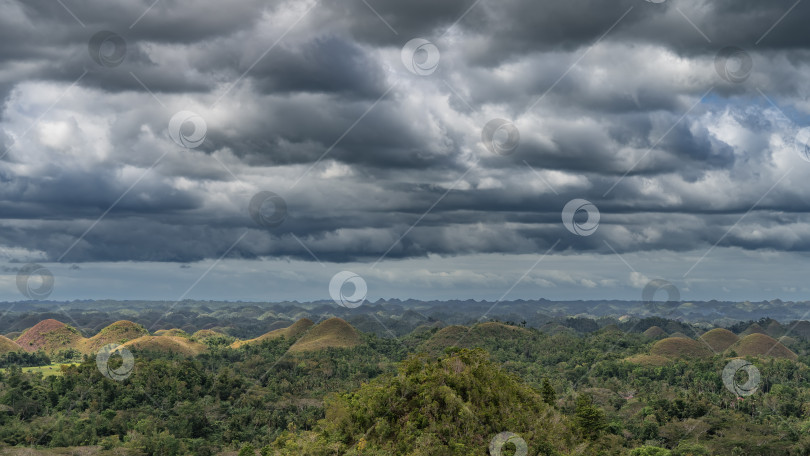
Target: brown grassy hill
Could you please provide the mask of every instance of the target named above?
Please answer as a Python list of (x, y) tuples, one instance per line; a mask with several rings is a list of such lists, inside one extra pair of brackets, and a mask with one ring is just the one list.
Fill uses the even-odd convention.
[(810, 322), (804, 320), (796, 322), (793, 322), (787, 325), (787, 330), (790, 331), (787, 335), (794, 337), (805, 339), (810, 339)]
[(122, 344), (130, 340), (136, 339), (144, 335), (148, 335), (148, 331), (141, 325), (127, 320), (119, 320), (109, 325), (90, 338), (81, 340), (76, 344), (79, 351), (83, 353), (93, 353), (102, 347), (108, 344)]
[(754, 323), (751, 325), (744, 331), (740, 334), (740, 338), (751, 334), (755, 334), (755, 333), (767, 335), (766, 331), (758, 324)]
[(460, 339), (466, 339), (469, 328), (458, 325), (451, 325), (438, 330), (431, 338), (421, 344), (420, 349), (430, 352), (440, 351), (447, 347), (456, 345)]
[(663, 366), (671, 361), (669, 358), (658, 355), (639, 354), (623, 359), (627, 362), (644, 366)]
[(291, 340), (295, 340), (308, 331), (314, 324), (309, 318), (302, 318), (286, 328), (277, 329), (264, 334), (256, 338), (242, 341), (236, 341), (231, 344), (231, 348), (235, 349), (245, 345), (259, 343), (268, 340), (284, 337)]
[(658, 326), (652, 326), (642, 333), (646, 337), (653, 339), (657, 339), (662, 338), (667, 336), (667, 333), (663, 329)]
[(52, 353), (71, 348), (78, 348), (77, 345), (83, 338), (79, 331), (72, 327), (53, 319), (46, 319), (27, 330), (15, 341), (25, 351), (31, 352), (41, 349), (47, 353)]
[(22, 348), (15, 342), (8, 338), (4, 336), (0, 335), (0, 354), (2, 354), (17, 351), (22, 351)]
[(685, 334), (681, 332), (674, 332), (668, 337), (673, 338), (678, 338), (691, 339), (691, 337), (690, 337)]
[(715, 328), (703, 334), (700, 339), (710, 346), (715, 352), (719, 353), (724, 351), (739, 340), (738, 336), (729, 330), (722, 328)]
[(313, 327), (299, 338), (297, 342), (290, 347), (290, 352), (298, 352), (313, 351), (328, 348), (350, 348), (361, 344), (360, 333), (344, 320), (335, 317), (327, 320)]
[(166, 336), (179, 337), (190, 338), (190, 335), (185, 331), (181, 329), (177, 328), (173, 328), (169, 329), (163, 329), (155, 331), (153, 335), (160, 336)]
[(765, 329), (765, 331), (768, 335), (772, 337), (777, 338), (785, 334), (785, 327), (778, 322), (774, 320), (769, 323)]
[(795, 360), (799, 357), (796, 354), (776, 340), (766, 334), (754, 333), (746, 336), (741, 339), (735, 344), (731, 346), (729, 350), (733, 350), (739, 356), (768, 356), (776, 358), (783, 358)]
[(206, 351), (207, 347), (204, 345), (179, 336), (152, 336), (146, 335), (124, 343), (123, 346), (133, 350), (151, 351), (177, 353), (187, 356), (195, 356)]
[(660, 356), (667, 358), (700, 358), (712, 356), (711, 350), (703, 342), (685, 338), (670, 337), (656, 342), (651, 349), (650, 354)]
[(458, 345), (468, 348), (479, 346), (484, 340), (495, 338), (502, 340), (512, 340), (532, 334), (525, 328), (505, 324), (497, 322), (488, 322), (477, 324), (471, 328), (463, 326), (456, 325), (445, 327), (438, 331), (429, 339), (420, 345), (420, 350), (430, 353), (436, 353), (441, 352), (448, 347)]

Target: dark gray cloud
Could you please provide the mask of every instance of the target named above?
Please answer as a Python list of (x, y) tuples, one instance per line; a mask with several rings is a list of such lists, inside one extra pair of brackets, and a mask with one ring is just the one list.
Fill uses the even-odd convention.
[[(712, 247), (804, 252), (810, 250), (806, 181), (810, 167), (798, 154), (793, 140), (808, 114), (810, 43), (802, 23), (810, 5), (802, 3), (780, 20), (794, 2), (692, 1), (655, 3), (641, 1), (479, 1), (356, 2), (315, 5), (300, 1), (188, 2), (63, 2), (40, 1), (4, 3), (0, 8), (0, 96), (4, 97), (0, 141), (7, 150), (0, 163), (0, 244), (14, 248), (15, 259), (40, 258), (76, 262), (149, 261), (191, 262), (218, 258), (245, 232), (230, 257), (311, 260), (373, 262), (386, 252), (389, 258), (545, 252), (551, 245), (568, 254), (596, 254), (695, 251)], [(276, 192), (286, 199), (290, 214), (280, 227), (262, 230), (247, 214), (248, 200), (262, 189)], [(207, 122), (206, 140), (196, 149), (184, 150), (168, 137), (168, 120), (181, 109), (196, 112)], [(401, 63), (401, 46), (416, 36), (434, 41), (441, 55), (436, 73), (419, 77)], [(560, 212), (575, 197), (590, 200), (601, 212), (600, 226), (593, 236), (578, 236), (565, 229)], [(520, 132), (520, 144), (511, 156), (493, 155), (481, 142), (482, 127), (493, 118), (509, 118)], [(127, 53), (121, 65), (99, 66), (88, 52), (88, 39), (102, 29), (116, 32), (126, 41)], [(754, 65), (739, 84), (725, 80), (716, 72), (715, 55), (727, 44), (745, 48)]]

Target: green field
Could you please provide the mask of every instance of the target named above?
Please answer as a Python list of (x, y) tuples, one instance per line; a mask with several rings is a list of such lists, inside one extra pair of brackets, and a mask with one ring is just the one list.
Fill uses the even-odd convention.
[[(42, 373), (44, 377), (55, 375), (62, 375), (61, 366), (74, 365), (78, 365), (78, 363), (69, 363), (65, 364), (52, 364), (44, 366), (28, 367), (23, 367), (22, 372), (38, 373)], [(0, 369), (0, 371), (5, 372), (7, 369)]]

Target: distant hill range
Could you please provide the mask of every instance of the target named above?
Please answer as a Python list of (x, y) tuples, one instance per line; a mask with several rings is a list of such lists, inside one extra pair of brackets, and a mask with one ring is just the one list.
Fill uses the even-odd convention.
[[(380, 299), (355, 308), (345, 308), (328, 301), (300, 302), (237, 302), (185, 300), (181, 302), (92, 300), (63, 302), (33, 301), (0, 303), (0, 333), (14, 340), (25, 330), (46, 319), (54, 319), (70, 323), (85, 337), (93, 336), (101, 329), (117, 321), (128, 320), (155, 330), (154, 335), (174, 335), (193, 334), (200, 330), (211, 330), (241, 340), (254, 339), (274, 330), (287, 328), (297, 321), (306, 318), (314, 322), (334, 317), (341, 318), (359, 331), (385, 337), (410, 335), (414, 330), (455, 325), (471, 326), (482, 321), (494, 320), (554, 332), (573, 330), (578, 333), (592, 332), (611, 324), (617, 325), (623, 331), (642, 332), (656, 325), (668, 335), (679, 332), (693, 337), (691, 325), (707, 330), (721, 326), (739, 334), (755, 321), (760, 326), (751, 330), (777, 338), (782, 336), (810, 338), (810, 322), (806, 321), (810, 302), (764, 301), (687, 301), (658, 305), (635, 301), (606, 300), (560, 301), (541, 299), (494, 302), (479, 300), (423, 301), (419, 300)], [(178, 334), (157, 334), (157, 330), (174, 331)], [(793, 327), (795, 321), (801, 321), (800, 325)]]
[[(0, 354), (16, 351), (34, 352), (39, 350), (51, 355), (67, 350), (74, 350), (82, 354), (94, 354), (102, 347), (108, 344), (116, 344), (135, 350), (169, 352), (189, 356), (197, 355), (208, 350), (208, 343), (219, 338), (227, 338), (227, 335), (210, 330), (200, 330), (191, 335), (180, 329), (157, 330), (152, 335), (143, 326), (123, 319), (105, 327), (91, 337), (85, 338), (76, 328), (54, 319), (46, 319), (25, 330), (13, 340), (4, 336), (0, 336)], [(296, 341), (290, 348), (290, 352), (303, 352), (334, 348), (350, 348), (361, 344), (361, 337), (358, 331), (345, 321), (339, 318), (330, 318), (316, 325), (311, 320), (304, 318), (289, 327), (275, 330), (254, 339), (233, 341), (229, 346), (234, 349), (282, 337)]]
[[(352, 348), (363, 344), (362, 332), (344, 319), (332, 317), (315, 322), (308, 318), (303, 318), (285, 327), (274, 329), (254, 338), (237, 339), (222, 332), (209, 329), (199, 330), (191, 334), (179, 328), (160, 329), (151, 333), (142, 325), (126, 320), (120, 320), (104, 327), (90, 337), (85, 337), (78, 329), (54, 319), (43, 319), (20, 333), (0, 337), (0, 354), (15, 351), (35, 352), (40, 350), (50, 355), (73, 349), (80, 354), (92, 355), (107, 344), (118, 344), (135, 351), (153, 351), (174, 353), (186, 356), (194, 356), (205, 352), (215, 345), (236, 350), (268, 341), (283, 338), (292, 342), (289, 349), (291, 353), (309, 352), (332, 348)], [(802, 340), (810, 340), (810, 323), (802, 321), (787, 326), (774, 321), (762, 320), (748, 325), (736, 325), (732, 327), (736, 332), (723, 328), (704, 329), (698, 326), (691, 326), (675, 321), (659, 321), (660, 325), (649, 325), (642, 331), (639, 326), (630, 331), (650, 340), (649, 353), (643, 353), (630, 357), (627, 361), (640, 364), (661, 365), (679, 359), (697, 359), (720, 355), (727, 357), (748, 356), (780, 358), (795, 360), (799, 357), (790, 347)], [(438, 354), (450, 347), (470, 348), (504, 343), (527, 344), (546, 334), (576, 337), (577, 330), (559, 323), (545, 325), (540, 331), (527, 329), (517, 324), (491, 321), (469, 325), (446, 325), (439, 321), (420, 325), (412, 333), (412, 350)], [(567, 324), (575, 327), (586, 326), (607, 337), (624, 331), (617, 324), (609, 324), (601, 327), (595, 322), (585, 323), (577, 319), (568, 319)]]

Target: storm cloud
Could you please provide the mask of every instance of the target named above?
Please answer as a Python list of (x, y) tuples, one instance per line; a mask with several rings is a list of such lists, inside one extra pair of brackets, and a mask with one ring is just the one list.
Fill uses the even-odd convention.
[[(339, 2), (238, 0), (234, 2), (133, 0), (121, 2), (33, 0), (0, 4), (0, 183), (0, 241), (10, 262), (79, 263), (213, 261), (223, 256), (248, 262), (265, 259), (374, 265), (431, 258), (497, 255), (504, 263), (525, 254), (594, 255), (685, 255), (680, 273), (692, 269), (694, 252), (745, 251), (792, 255), (810, 252), (810, 168), (801, 134), (810, 114), (810, 40), (803, 19), (810, 15), (810, 4), (790, 1), (626, 0), (413, 1), (378, 0)], [(286, 217), (277, 227), (260, 226), (248, 209), (251, 198), (260, 191), (274, 192), (286, 201)], [(590, 236), (575, 231), (589, 222), (580, 210), (567, 230), (562, 209), (573, 199), (584, 199), (599, 210), (599, 224)], [(505, 119), (520, 137), (509, 154), (492, 153), (508, 139), (499, 131), (488, 146), (483, 127), (492, 119)], [(179, 112), (195, 114), (201, 123), (170, 132), (170, 119)], [(414, 38), (424, 39), (421, 51), (403, 56), (403, 47)], [(171, 139), (205, 134), (190, 148)], [(432, 56), (439, 66), (418, 71)]]

